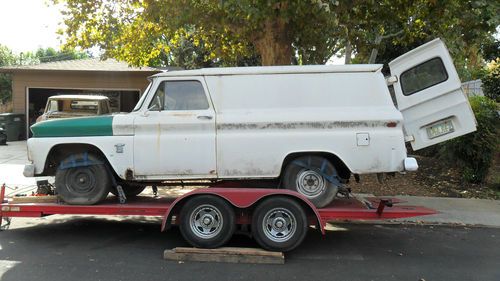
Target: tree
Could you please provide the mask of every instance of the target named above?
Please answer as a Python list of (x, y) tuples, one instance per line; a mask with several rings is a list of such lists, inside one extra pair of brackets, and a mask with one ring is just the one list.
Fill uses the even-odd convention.
[(143, 0), (112, 1), (106, 0), (52, 0), (65, 3), (64, 16), (65, 29), (61, 31), (67, 38), (66, 46), (88, 48), (96, 45), (103, 50), (105, 56), (124, 60), (134, 65), (149, 65), (156, 63), (170, 64), (178, 58), (174, 57), (174, 49), (186, 47), (183, 43), (189, 42), (190, 48), (184, 50), (202, 58), (202, 64), (236, 65), (241, 61), (259, 55), (262, 65), (285, 65), (293, 62), (308, 63), (324, 63), (339, 49), (336, 13), (333, 10), (335, 1), (310, 0), (306, 1), (252, 0), (167, 0), (163, 1)]
[(346, 53), (346, 63), (354, 55), (357, 62), (381, 62), (396, 57), (400, 52), (437, 37), (444, 37), (461, 69), (476, 67), (482, 63), (481, 51), (486, 49), (484, 43), (489, 42), (499, 23), (499, 1), (477, 0), (316, 0), (293, 1), (289, 0), (140, 0), (51, 0), (65, 3), (64, 14), (65, 27), (61, 32), (67, 39), (66, 46), (87, 48), (97, 46), (104, 50), (104, 57), (114, 57), (134, 65), (166, 65), (175, 64), (188, 67), (238, 65), (250, 62), (264, 65), (309, 64), (323, 64), (334, 54), (340, 51)]
[(58, 61), (69, 60), (89, 58), (90, 57), (88, 53), (75, 51), (74, 49), (67, 49), (63, 51), (58, 51), (51, 47), (50, 47), (45, 49), (43, 48), (39, 48), (35, 53), (36, 59), (37, 57), (41, 64), (42, 63)]
[[(0, 73), (0, 106), (10, 100), (12, 91), (11, 80), (10, 75), (2, 73)], [(6, 66), (14, 64), (16, 60), (16, 56), (13, 53), (9, 48), (5, 46), (0, 44), (0, 66)]]
[[(483, 53), (485, 58), (490, 58), (491, 48), (494, 44), (496, 29), (500, 23), (500, 18), (498, 12), (500, 8), (500, 2), (484, 0), (444, 0), (440, 1), (428, 0), (402, 1), (377, 1), (379, 4), (369, 3), (374, 1), (361, 1), (370, 7), (368, 13), (363, 13), (364, 10), (354, 9), (355, 16), (359, 19), (365, 19), (357, 23), (357, 33), (354, 42), (354, 49), (357, 54), (356, 62), (370, 62), (386, 63), (407, 51), (438, 37), (444, 39), (454, 59), (461, 78), (465, 80), (475, 78), (475, 70), (482, 68), (484, 64)], [(375, 49), (379, 55), (374, 59), (373, 54)], [(342, 16), (339, 23), (344, 25)], [(377, 40), (385, 37), (386, 38), (377, 42)]]

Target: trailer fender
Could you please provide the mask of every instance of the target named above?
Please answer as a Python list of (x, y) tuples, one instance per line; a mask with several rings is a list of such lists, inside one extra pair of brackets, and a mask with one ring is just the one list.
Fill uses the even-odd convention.
[(214, 195), (222, 198), (237, 208), (243, 209), (248, 208), (265, 198), (273, 196), (284, 196), (291, 197), (301, 203), (306, 208), (315, 215), (317, 222), (322, 234), (325, 234), (324, 225), (317, 209), (309, 200), (300, 194), (294, 191), (282, 189), (271, 189), (249, 188), (204, 188), (194, 190), (179, 197), (172, 203), (163, 217), (161, 231), (164, 231), (170, 227), (172, 216), (188, 199), (198, 195)]

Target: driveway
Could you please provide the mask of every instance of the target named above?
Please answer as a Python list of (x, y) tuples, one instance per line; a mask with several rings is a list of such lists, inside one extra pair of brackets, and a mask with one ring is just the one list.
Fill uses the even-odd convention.
[(13, 141), (15, 142), (10, 142), (6, 145), (0, 145), (0, 164), (22, 164), (22, 165), (26, 164), (28, 160), (27, 158), (26, 141)]
[(8, 145), (0, 145), (0, 185), (3, 184), (7, 185), (6, 195), (23, 194), (30, 194), (34, 189), (35, 191), (36, 182), (34, 178), (27, 178), (23, 176), (24, 165), (28, 163), (26, 145), (26, 141), (17, 141), (13, 142), (8, 142)]

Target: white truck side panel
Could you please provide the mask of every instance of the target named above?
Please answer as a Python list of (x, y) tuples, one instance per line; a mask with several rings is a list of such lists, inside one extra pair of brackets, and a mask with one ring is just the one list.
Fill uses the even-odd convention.
[[(394, 107), (381, 73), (323, 73), (321, 74), (284, 74), (241, 76), (209, 76), (205, 78), (217, 112), (217, 169), (219, 178), (267, 178), (279, 176), (284, 158), (293, 152), (329, 152), (338, 156), (355, 173), (367, 173), (397, 171), (402, 171), (406, 152), (402, 130), (402, 116)], [(357, 142), (357, 133), (368, 133), (370, 144), (361, 146)], [(396, 122), (396, 127), (386, 127), (389, 122)], [(364, 82), (353, 84), (353, 79)]]

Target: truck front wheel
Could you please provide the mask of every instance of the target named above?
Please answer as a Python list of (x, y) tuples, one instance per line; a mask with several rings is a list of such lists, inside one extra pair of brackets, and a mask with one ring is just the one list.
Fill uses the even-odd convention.
[(56, 191), (61, 199), (68, 204), (77, 205), (93, 205), (105, 199), (111, 188), (111, 182), (109, 174), (103, 162), (97, 157), (93, 155), (81, 154), (71, 156), (64, 160), (63, 163), (88, 163), (80, 166), (77, 164), (73, 167), (61, 167), (56, 171), (55, 182)]
[(182, 208), (180, 214), (180, 231), (185, 240), (193, 246), (203, 248), (214, 248), (224, 245), (232, 236), (236, 227), (234, 209), (224, 200), (216, 196), (206, 195), (201, 195), (190, 199)]
[(287, 189), (294, 190), (308, 198), (316, 207), (321, 208), (331, 203), (331, 202), (337, 194), (340, 183), (335, 183), (336, 178), (331, 178), (338, 174), (334, 166), (325, 157), (311, 155), (299, 157), (290, 162), (285, 169), (283, 176), (283, 186)]

